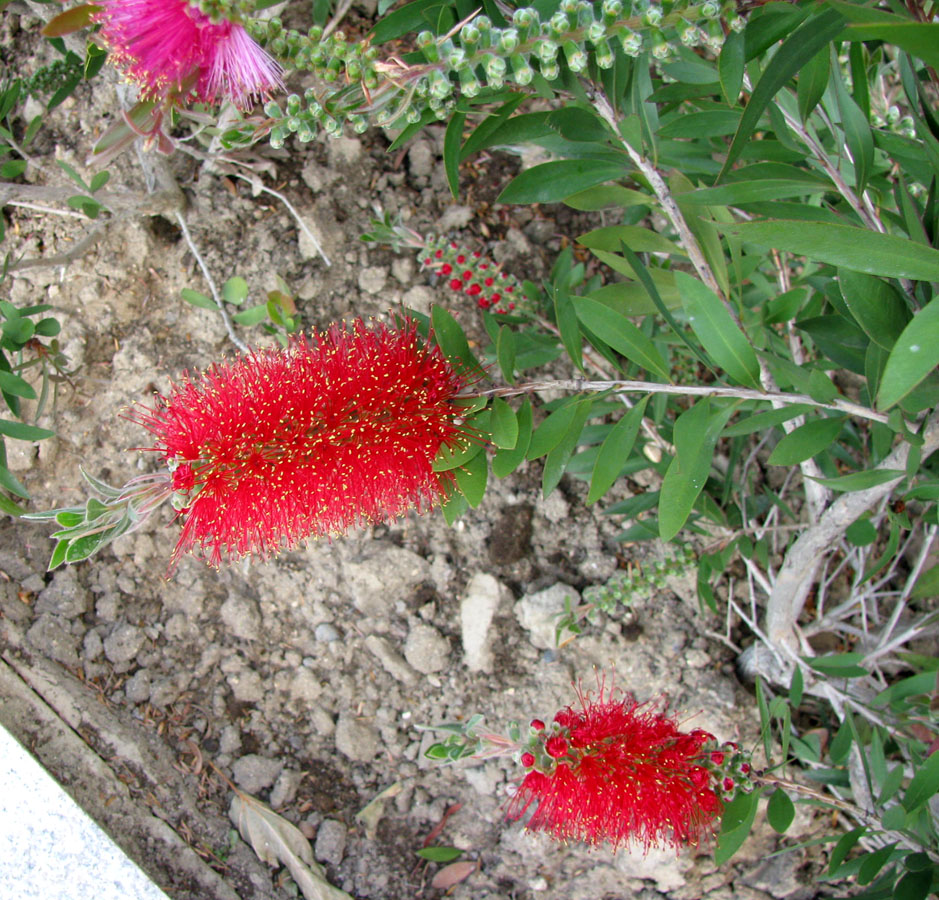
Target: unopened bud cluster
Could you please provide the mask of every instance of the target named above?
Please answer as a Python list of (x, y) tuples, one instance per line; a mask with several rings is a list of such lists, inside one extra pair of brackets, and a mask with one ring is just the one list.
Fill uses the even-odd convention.
[(279, 147), (291, 132), (302, 141), (311, 140), (320, 129), (336, 137), (347, 122), (355, 131), (363, 131), (369, 123), (400, 128), (431, 116), (447, 120), (459, 96), (471, 97), (512, 84), (522, 86), (558, 80), (566, 72), (578, 75), (591, 67), (611, 69), (618, 53), (634, 57), (648, 51), (657, 60), (668, 60), (679, 45), (721, 50), (726, 28), (738, 31), (744, 24), (731, 0), (655, 2), (651, 0), (562, 0), (556, 12), (544, 19), (533, 7), (515, 9), (503, 28), (486, 15), (477, 15), (446, 38), (425, 30), (416, 37), (416, 50), (424, 57), (424, 64), (406, 64), (397, 57), (387, 59), (366, 40), (351, 41), (340, 30), (326, 36), (318, 25), (303, 33), (285, 28), (279, 18), (248, 19), (243, 12), (244, 0), (201, 0), (200, 7), (210, 15), (242, 20), (250, 35), (288, 69), (314, 72), (320, 84), (287, 98), (286, 108), (271, 102), (264, 109), (271, 120), (271, 143)]
[(751, 755), (747, 751), (743, 751), (736, 742), (727, 742), (720, 744), (714, 741), (702, 748), (702, 764), (711, 774), (715, 791), (723, 802), (729, 802), (739, 792), (750, 793), (753, 789)]
[(687, 569), (695, 564), (696, 560), (694, 552), (690, 546), (686, 545), (674, 557), (637, 566), (614, 574), (605, 584), (589, 587), (583, 591), (583, 599), (597, 610), (609, 613), (615, 610), (616, 606), (628, 604), (642, 596), (648, 595), (665, 587), (669, 577), (683, 574)]
[(442, 238), (430, 237), (420, 252), (421, 268), (433, 271), (450, 290), (474, 299), (478, 308), (501, 314), (512, 313), (524, 299), (521, 285), (514, 276), (501, 270), (499, 266), (478, 250), (472, 252), (460, 247), (456, 242)]

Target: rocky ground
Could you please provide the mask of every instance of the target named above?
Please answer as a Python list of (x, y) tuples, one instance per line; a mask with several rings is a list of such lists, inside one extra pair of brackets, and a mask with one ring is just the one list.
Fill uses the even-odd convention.
[[(173, 899), (297, 897), (289, 877), (264, 865), (233, 831), (227, 813), (234, 786), (264, 801), (308, 835), (332, 883), (362, 900), (441, 896), (431, 882), (440, 867), (415, 855), (425, 842), (458, 847), (478, 868), (450, 891), (454, 898), (534, 900), (640, 898), (803, 898), (815, 895), (801, 876), (806, 850), (767, 859), (778, 843), (764, 824), (732, 864), (717, 870), (707, 851), (616, 853), (555, 844), (502, 821), (502, 808), (520, 773), (509, 759), (438, 767), (421, 756), (431, 737), (416, 726), (459, 720), (479, 711), (493, 727), (553, 712), (573, 700), (572, 681), (615, 666), (617, 682), (643, 699), (665, 695), (690, 725), (752, 745), (756, 729), (753, 698), (735, 676), (732, 652), (705, 632), (723, 629), (699, 611), (691, 571), (635, 606), (628, 621), (603, 617), (561, 650), (553, 645), (553, 620), (566, 598), (607, 579), (619, 568), (663, 556), (665, 549), (616, 543), (622, 523), (584, 506), (585, 484), (567, 477), (547, 500), (541, 499), (539, 462), (490, 487), (483, 504), (450, 528), (439, 514), (406, 519), (262, 561), (249, 560), (214, 570), (189, 557), (165, 578), (177, 531), (170, 512), (87, 562), (47, 573), (50, 527), (6, 518), (0, 526), (0, 631), (2, 720), (118, 839)], [(574, 227), (565, 208), (505, 209), (492, 202), (520, 161), (506, 154), (485, 155), (463, 170), (460, 200), (450, 199), (441, 160), (442, 130), (432, 129), (396, 153), (382, 132), (262, 154), (262, 182), (287, 196), (330, 258), (329, 267), (282, 202), (179, 152), (165, 163), (127, 153), (111, 166), (111, 190), (147, 202), (143, 171), (169, 172), (195, 244), (215, 278), (245, 277), (254, 303), (282, 280), (292, 289), (303, 326), (322, 326), (344, 316), (383, 316), (401, 304), (423, 310), (444, 302), (473, 336), (484, 337), (473, 306), (429, 282), (412, 258), (359, 242), (377, 205), (421, 231), (452, 232), (471, 245), (486, 248), (519, 277), (539, 277)], [(86, 495), (78, 467), (116, 484), (157, 466), (155, 455), (137, 451), (147, 436), (120, 413), (168, 386), (171, 378), (236, 354), (218, 314), (181, 301), (182, 287), (208, 292), (170, 204), (159, 216), (128, 212), (108, 226), (94, 245), (67, 266), (36, 266), (11, 272), (0, 293), (17, 305), (50, 303), (59, 321), (71, 373), (40, 422), (57, 435), (36, 445), (7, 441), (10, 466), (32, 493), (32, 510), (81, 503)], [(113, 86), (80, 89), (48, 118), (34, 144), (24, 184), (63, 187), (58, 159), (82, 171), (92, 142), (117, 115)], [(26, 260), (66, 253), (92, 225), (79, 219), (7, 206), (7, 249)], [(35, 20), (5, 13), (1, 44), (29, 48)], [(271, 341), (258, 327), (238, 330), (248, 345)], [(357, 814), (391, 787), (378, 815)], [(624, 482), (619, 497), (642, 488)]]

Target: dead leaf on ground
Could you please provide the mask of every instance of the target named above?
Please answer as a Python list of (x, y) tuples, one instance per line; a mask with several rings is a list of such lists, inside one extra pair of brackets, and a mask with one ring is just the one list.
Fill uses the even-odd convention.
[(386, 802), (400, 793), (403, 788), (402, 782), (396, 782), (381, 792), (354, 817), (365, 826), (366, 836), (369, 840), (375, 840), (378, 824), (383, 814)]
[(306, 900), (352, 900), (349, 894), (334, 887), (326, 880), (323, 868), (314, 861), (313, 853), (308, 840), (294, 825), (253, 797), (236, 790), (228, 814), (245, 841), (249, 843), (262, 861), (272, 866), (285, 865), (302, 893)]
[(478, 869), (478, 862), (474, 861), (458, 861), (445, 866), (436, 873), (431, 882), (431, 886), (436, 889), (446, 890), (462, 881)]

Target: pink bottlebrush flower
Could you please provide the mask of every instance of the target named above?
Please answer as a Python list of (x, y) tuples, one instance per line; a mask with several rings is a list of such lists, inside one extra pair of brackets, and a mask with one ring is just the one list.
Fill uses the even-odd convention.
[(117, 65), (123, 69), (129, 78), (138, 83), (147, 99), (163, 100), (177, 94), (181, 99), (211, 104), (228, 100), (243, 110), (250, 108), (257, 99), (275, 89), (283, 89), (280, 67), (247, 33), (241, 25), (223, 20), (216, 23), (186, 0), (98, 0), (95, 20), (101, 24), (100, 33)]
[(546, 832), (557, 840), (580, 840), (595, 845), (607, 841), (615, 847), (633, 841), (647, 850), (653, 845), (693, 845), (712, 834), (722, 806), (711, 774), (704, 766), (707, 745), (715, 739), (705, 731), (682, 732), (665, 707), (654, 703), (639, 704), (630, 694), (615, 700), (617, 692), (601, 683), (597, 697), (578, 691), (581, 709), (569, 707), (558, 712), (550, 726), (536, 733), (519, 759), (529, 770), (507, 808), (506, 817), (516, 821), (533, 808), (527, 828)]
[(352, 526), (395, 519), (412, 507), (422, 512), (441, 502), (452, 479), (451, 473), (436, 473), (431, 466), (441, 447), (457, 446), (465, 435), (454, 421), (463, 411), (454, 399), (466, 382), (436, 346), (424, 343), (410, 320), (395, 328), (358, 321), (294, 339), (286, 349), (263, 349), (235, 362), (216, 365), (194, 379), (187, 376), (152, 408), (138, 409), (129, 416), (157, 436), (156, 449), (163, 453), (172, 472), (184, 523), (173, 559), (197, 546), (213, 566), (225, 557), (273, 553), (305, 538), (342, 533)]

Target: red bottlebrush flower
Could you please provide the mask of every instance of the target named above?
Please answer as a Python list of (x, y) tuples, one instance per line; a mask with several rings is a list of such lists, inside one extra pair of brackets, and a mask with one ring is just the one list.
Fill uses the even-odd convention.
[(462, 274), (462, 279), (465, 281), (469, 281), (473, 276), (472, 270), (466, 269)]
[(533, 754), (529, 752), (523, 752), (520, 757), (520, 761), (523, 766), (529, 768), (534, 765), (536, 760)]
[[(507, 818), (517, 820), (533, 808), (527, 828), (542, 831), (559, 840), (581, 840), (594, 845), (607, 841), (615, 847), (634, 841), (648, 851), (651, 846), (696, 844), (711, 835), (722, 806), (710, 774), (703, 765), (702, 748), (708, 737), (705, 732), (683, 733), (665, 707), (654, 703), (638, 704), (630, 694), (615, 700), (617, 692), (601, 684), (597, 697), (578, 691), (580, 709), (569, 707), (557, 713), (552, 726), (531, 740), (544, 740), (543, 752), (550, 758), (528, 773), (507, 808)], [(565, 744), (564, 758), (556, 758), (560, 743)]]
[(537, 731), (542, 731), (546, 728), (544, 721), (540, 719), (536, 718), (531, 720), (530, 725), (531, 728)]
[(553, 758), (563, 758), (568, 752), (568, 743), (563, 737), (557, 736), (549, 737), (545, 742), (545, 751), (547, 755)]
[(719, 766), (723, 764), (725, 757), (725, 753), (718, 751), (713, 751), (710, 755), (710, 760), (715, 766)]
[(463, 265), (466, 261), (466, 257), (464, 254), (460, 254), (456, 256), (456, 261), (458, 265)]
[(100, 34), (111, 51), (114, 60), (132, 80), (139, 84), (145, 96), (152, 99), (165, 99), (175, 92), (183, 93), (185, 99), (212, 104), (226, 99), (243, 109), (249, 109), (259, 97), (275, 89), (283, 89), (280, 67), (247, 33), (241, 25), (224, 20), (216, 23), (186, 0), (98, 0), (96, 18), (101, 24)]
[(448, 263), (445, 263), (440, 266), (440, 273), (444, 276), (450, 275), (453, 270), (452, 266)]
[(463, 281), (458, 278), (453, 278), (449, 283), (450, 288), (455, 291), (461, 291), (463, 287)]
[(473, 283), (467, 288), (466, 292), (468, 296), (474, 296), (478, 295), (482, 293), (482, 287), (477, 283)]
[(286, 349), (263, 349), (235, 362), (212, 366), (203, 375), (182, 380), (152, 409), (139, 409), (129, 416), (153, 433), (174, 474), (174, 488), (185, 488), (190, 481), (191, 495), (184, 498), (184, 525), (173, 558), (198, 546), (211, 565), (225, 558), (253, 553), (268, 555), (309, 537), (342, 533), (352, 526), (394, 519), (413, 507), (422, 512), (441, 502), (450, 481), (450, 473), (436, 473), (431, 466), (441, 447), (458, 445), (462, 432), (454, 420), (463, 410), (453, 400), (466, 382), (436, 346), (423, 343), (410, 320), (396, 329), (357, 320), (349, 326), (339, 326), (294, 339)]

